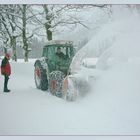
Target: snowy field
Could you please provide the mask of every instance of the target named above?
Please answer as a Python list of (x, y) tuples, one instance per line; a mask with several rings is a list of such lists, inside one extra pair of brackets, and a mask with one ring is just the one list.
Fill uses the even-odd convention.
[[(140, 105), (139, 101), (140, 97), (139, 93), (140, 89), (139, 82), (140, 84), (140, 75), (138, 78), (138, 74), (140, 70), (140, 64), (131, 64), (119, 65), (112, 68), (108, 71), (104, 73), (97, 81), (92, 92), (88, 94), (84, 97), (79, 98), (74, 102), (68, 102), (64, 100), (51, 95), (47, 92), (36, 89), (34, 81), (34, 75), (33, 73), (34, 69), (33, 64), (33, 60), (27, 63), (19, 61), (16, 63), (11, 61), (12, 73), (9, 82), (10, 93), (2, 93), (3, 79), (0, 75), (0, 84), (1, 82), (0, 91), (0, 135), (66, 135), (64, 134), (71, 135), (85, 135), (83, 134), (92, 135), (128, 135), (133, 134), (137, 135), (140, 134), (140, 122), (139, 117), (140, 113), (139, 106)], [(119, 77), (114, 77), (114, 75), (118, 75), (119, 73)], [(130, 81), (126, 83), (123, 81)]]

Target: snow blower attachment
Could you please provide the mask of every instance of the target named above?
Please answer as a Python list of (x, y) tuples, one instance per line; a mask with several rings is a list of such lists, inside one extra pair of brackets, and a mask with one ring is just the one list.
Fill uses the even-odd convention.
[(75, 78), (72, 78), (72, 75), (68, 75), (70, 76), (65, 77), (64, 81), (63, 79), (62, 88), (63, 98), (66, 100), (71, 101), (75, 101), (77, 97), (78, 93), (78, 88), (77, 90)]
[[(74, 55), (74, 50), (73, 43), (69, 41), (49, 41), (47, 45), (45, 47), (44, 45), (42, 56), (38, 61), (37, 59), (34, 65), (35, 67), (34, 75), (35, 83), (37, 88), (43, 90), (49, 90), (52, 95), (54, 95), (58, 97), (63, 98), (67, 100), (73, 100), (76, 98), (76, 94), (73, 83), (71, 80), (71, 78), (68, 78), (69, 73), (69, 69), (72, 59)], [(69, 92), (73, 90), (75, 92)], [(70, 87), (71, 89), (71, 90), (69, 89)]]

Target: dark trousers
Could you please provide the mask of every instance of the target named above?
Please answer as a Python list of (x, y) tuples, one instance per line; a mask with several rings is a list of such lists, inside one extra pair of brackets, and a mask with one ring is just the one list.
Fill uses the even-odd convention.
[(9, 76), (5, 75), (4, 76), (4, 91), (8, 90), (7, 86), (8, 84)]

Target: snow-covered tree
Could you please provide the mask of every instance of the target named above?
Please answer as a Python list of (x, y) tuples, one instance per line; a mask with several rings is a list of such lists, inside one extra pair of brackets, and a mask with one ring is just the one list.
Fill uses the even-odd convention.
[[(30, 11), (30, 12), (34, 13), (34, 15), (36, 15), (36, 19), (35, 20), (38, 27), (38, 29), (37, 31), (44, 28), (44, 32), (45, 30), (47, 40), (52, 40), (55, 34), (60, 34), (60, 33), (65, 31), (70, 28), (72, 31), (77, 25), (81, 25), (88, 29), (88, 27), (82, 17), (80, 17), (78, 13), (83, 11), (86, 10), (96, 7), (103, 8), (106, 6), (104, 5), (48, 5), (44, 4), (46, 5), (39, 5), (37, 9), (37, 11), (35, 8), (36, 6), (33, 8), (36, 10)], [(38, 8), (40, 12), (37, 14), (36, 14), (33, 12), (35, 11), (37, 12)], [(62, 28), (64, 29), (61, 29)]]
[[(28, 61), (29, 53), (31, 50), (31, 44), (30, 44), (33, 37), (34, 36), (40, 40), (45, 37), (46, 41), (47, 41), (57, 38), (64, 32), (68, 33), (73, 30), (80, 25), (80, 26), (84, 27), (88, 30), (90, 30), (90, 27), (86, 23), (85, 17), (81, 13), (90, 9), (99, 8), (103, 9), (107, 7), (106, 5), (80, 5), (82, 4), (76, 5), (45, 5), (47, 4), (41, 5), (30, 5), (24, 4), (22, 5), (1, 5), (0, 8), (0, 18), (1, 22), (0, 23), (1, 33), (0, 37), (1, 39), (5, 44), (5, 46), (10, 46), (12, 49), (13, 58), (15, 61), (17, 57), (16, 54), (16, 46), (21, 46), (22, 50), (23, 48), (25, 62), (26, 61)], [(84, 39), (85, 44), (86, 43), (86, 39)], [(82, 39), (78, 41), (82, 42)]]
[(28, 61), (29, 53), (31, 50), (30, 46), (29, 46), (31, 38), (33, 37), (33, 35), (31, 31), (31, 29), (30, 30), (28, 29), (31, 28), (30, 24), (30, 20), (32, 19), (32, 15), (29, 14), (29, 10), (31, 6), (31, 5), (24, 4), (22, 5), (18, 5), (18, 6), (20, 10), (20, 17), (18, 21), (19, 21), (19, 25), (18, 27), (21, 31), (22, 43), (21, 45), (24, 51), (24, 59), (26, 63)]
[(6, 53), (7, 51), (7, 47), (11, 48), (12, 50), (13, 57), (12, 57), (15, 61), (17, 60), (16, 51), (16, 39), (18, 36), (16, 32), (16, 24), (15, 24), (17, 17), (15, 16), (17, 12), (17, 6), (15, 5), (0, 5), (0, 13), (1, 27), (0, 25), (1, 29), (1, 38), (3, 41), (4, 49)]

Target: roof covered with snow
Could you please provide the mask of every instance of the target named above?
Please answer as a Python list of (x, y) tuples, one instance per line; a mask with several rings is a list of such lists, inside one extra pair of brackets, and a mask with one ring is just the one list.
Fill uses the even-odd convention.
[(50, 42), (49, 40), (46, 44), (46, 46), (51, 45), (67, 45), (72, 46), (73, 42), (72, 41), (62, 40), (51, 40)]

